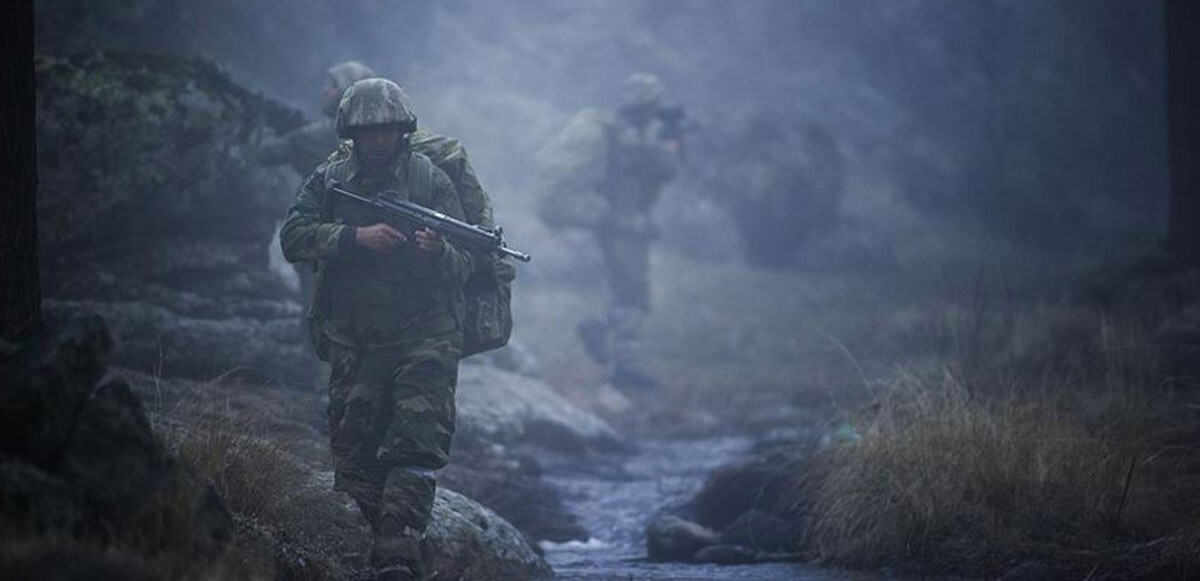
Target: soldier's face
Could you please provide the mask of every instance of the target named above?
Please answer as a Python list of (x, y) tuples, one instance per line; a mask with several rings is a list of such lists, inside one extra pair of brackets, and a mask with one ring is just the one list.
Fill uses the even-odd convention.
[(335, 83), (331, 82), (326, 84), (322, 92), (322, 96), (325, 108), (329, 109), (336, 110), (341, 96), (341, 91)]
[(378, 125), (352, 128), (351, 135), (355, 149), (364, 160), (373, 163), (382, 163), (390, 161), (395, 157), (402, 136), (399, 128), (393, 125)]

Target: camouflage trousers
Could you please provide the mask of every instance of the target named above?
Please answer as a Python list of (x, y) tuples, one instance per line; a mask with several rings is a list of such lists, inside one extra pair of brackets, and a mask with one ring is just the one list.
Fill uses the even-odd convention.
[(335, 468), (335, 489), (348, 493), (354, 499), (374, 532), (373, 565), (383, 568), (397, 564), (414, 565), (420, 562), (419, 542), (429, 522), (436, 488), (435, 471), (447, 465), (454, 431), (458, 351), (451, 339), (442, 338), (413, 340), (386, 347), (353, 349), (336, 343), (330, 350), (329, 416), (332, 454)]
[(610, 234), (599, 237), (610, 296), (609, 305), (602, 316), (584, 320), (578, 328), (590, 354), (600, 363), (610, 367), (610, 372), (615, 376), (631, 373), (643, 374), (642, 350), (642, 327), (650, 306), (649, 266), (650, 237), (635, 235)]

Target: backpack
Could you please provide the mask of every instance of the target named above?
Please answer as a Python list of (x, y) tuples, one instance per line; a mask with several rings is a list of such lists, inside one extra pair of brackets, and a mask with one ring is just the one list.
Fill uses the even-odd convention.
[(506, 260), (498, 257), (485, 257), (491, 264), (476, 264), (475, 270), (463, 289), (466, 303), (464, 322), (464, 339), (461, 358), (506, 346), (510, 338), (513, 325), (511, 309), (511, 286), (515, 276), (515, 267)]

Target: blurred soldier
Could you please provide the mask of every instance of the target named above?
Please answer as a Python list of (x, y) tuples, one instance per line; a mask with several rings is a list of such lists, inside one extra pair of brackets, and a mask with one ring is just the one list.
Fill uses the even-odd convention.
[(622, 103), (615, 114), (591, 110), (581, 111), (539, 155), (547, 191), (539, 209), (540, 218), (552, 228), (577, 227), (593, 231), (602, 253), (611, 301), (604, 316), (585, 320), (577, 327), (587, 351), (596, 361), (609, 367), (610, 380), (615, 387), (642, 389), (657, 387), (658, 383), (645, 369), (641, 354), (642, 323), (651, 306), (648, 272), (650, 245), (657, 235), (650, 213), (664, 186), (675, 177), (681, 157), (682, 133), (677, 127), (681, 108), (664, 106), (665, 85), (657, 76), (639, 72), (628, 77), (622, 85)]
[[(318, 353), (331, 363), (329, 416), (336, 489), (347, 492), (357, 503), (374, 532), (371, 558), (379, 579), (412, 579), (420, 577), (420, 541), (430, 518), (436, 486), (435, 471), (447, 464), (454, 427), (457, 367), (463, 339), (463, 285), (483, 257), (459, 249), (429, 229), (406, 233), (384, 221), (372, 210), (327, 191), (332, 181), (368, 196), (386, 191), (459, 219), (471, 220), (449, 178), (424, 155), (411, 151), (409, 139), (416, 130), (416, 118), (407, 95), (392, 81), (374, 78), (353, 83), (340, 101), (336, 119), (337, 135), (349, 141), (307, 178), (287, 216), (281, 232), (281, 247), (288, 261), (315, 261), (318, 265), (317, 287), (310, 313), (310, 326), (317, 334)], [(490, 216), (490, 205), (485, 196), (473, 213)]]
[(327, 82), (322, 91), (322, 109), (324, 116), (265, 144), (260, 154), (260, 160), (267, 165), (289, 164), (300, 176), (307, 176), (338, 147), (339, 141), (334, 125), (334, 118), (343, 92), (356, 81), (376, 76), (373, 70), (358, 61), (346, 61), (327, 68)]

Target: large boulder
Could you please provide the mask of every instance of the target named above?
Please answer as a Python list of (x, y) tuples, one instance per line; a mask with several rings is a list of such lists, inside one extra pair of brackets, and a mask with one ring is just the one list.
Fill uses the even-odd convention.
[[(332, 474), (296, 461), (276, 449), (272, 455), (257, 454), (231, 459), (233, 464), (244, 463), (240, 470), (226, 474), (235, 480), (257, 477), (249, 470), (268, 471), (276, 481), (274, 494), (247, 497), (263, 501), (254, 506), (234, 506), (237, 528), (235, 560), (247, 564), (242, 567), (283, 579), (350, 580), (369, 577), (371, 569), (368, 556), (372, 536), (369, 527), (348, 495), (332, 490)], [(487, 508), (445, 487), (438, 487), (431, 520), (422, 547), (423, 560), (434, 579), (538, 579), (552, 576), (552, 570), (525, 537), (512, 525)], [(256, 448), (261, 452), (270, 446), (241, 446), (240, 455)], [(254, 458), (253, 467), (245, 461)]]
[(797, 559), (802, 536), (801, 517), (795, 498), (798, 493), (796, 482), (805, 469), (812, 448), (810, 443), (764, 445), (745, 458), (717, 469), (693, 498), (681, 504), (665, 508), (650, 521), (646, 529), (648, 554), (652, 559), (666, 561), (703, 562), (727, 564)]
[(49, 305), (95, 309), (109, 321), (117, 345), (116, 362), (134, 368), (204, 379), (234, 370), (297, 382), (308, 380), (318, 367), (306, 348), (298, 294), (267, 266), (272, 233), (298, 188), (297, 177), (286, 169), (262, 167), (255, 159), (261, 142), (302, 122), (299, 114), (233, 83), (219, 67), (204, 59), (188, 57), (97, 52), (68, 58), (37, 58), (38, 112), (39, 233)]
[(619, 434), (601, 418), (572, 404), (542, 380), (481, 365), (465, 364), (460, 367), (458, 387), (458, 422), (456, 445), (471, 445), (475, 443), (507, 445), (528, 444), (565, 452), (584, 452), (590, 450), (618, 450), (626, 448), (627, 444)]
[(516, 528), (487, 508), (448, 489), (440, 488), (435, 499), (433, 522), (426, 536), (426, 544), (432, 549), (431, 570), (438, 572), (436, 578), (447, 579), (539, 579), (553, 576), (552, 570)]
[[(292, 579), (356, 579), (367, 573), (366, 549), (370, 543), (368, 527), (349, 496), (333, 490), (322, 390), (253, 384), (238, 376), (203, 382), (183, 378), (159, 377), (125, 368), (116, 369), (142, 398), (153, 403), (152, 422), (186, 461), (211, 477), (233, 513), (236, 529), (232, 558), (239, 570)], [(533, 578), (546, 569), (529, 540), (587, 538), (532, 461), (515, 462), (512, 451), (491, 446), (469, 446), (456, 444), (450, 466), (439, 475), (439, 490), (429, 534), (427, 558), (440, 569), (456, 572), (447, 578)], [(470, 500), (450, 490), (458, 490), (475, 500)]]
[[(93, 315), (74, 314), (47, 318), (51, 331), (45, 338), (27, 345), (0, 344), (0, 376), (6, 377), (6, 388), (0, 391), (0, 520), (6, 539), (44, 547), (71, 538), (87, 544), (108, 545), (136, 553), (173, 555), (181, 564), (214, 559), (227, 547), (233, 528), (229, 512), (212, 487), (194, 473), (179, 465), (152, 431), (139, 400), (124, 381), (103, 379), (111, 341), (101, 319)], [(25, 566), (18, 562), (1, 565), (0, 569)]]
[(573, 540), (585, 541), (591, 535), (567, 507), (559, 489), (543, 478), (542, 464), (530, 454), (501, 446), (480, 446), (458, 445), (453, 450), (450, 465), (439, 475), (439, 482), (466, 495), (492, 509), (534, 541), (566, 542)]

